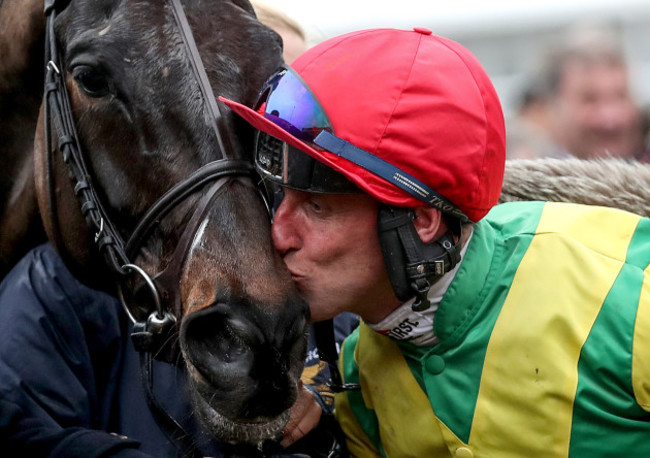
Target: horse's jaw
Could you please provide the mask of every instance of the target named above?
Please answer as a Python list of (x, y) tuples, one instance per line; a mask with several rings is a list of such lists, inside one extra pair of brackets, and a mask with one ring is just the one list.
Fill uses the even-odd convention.
[(261, 418), (246, 421), (230, 419), (221, 414), (210, 406), (206, 399), (193, 390), (193, 403), (197, 414), (205, 428), (214, 436), (219, 438), (221, 441), (234, 444), (249, 444), (260, 448), (262, 443), (267, 440), (280, 440), (283, 429), (289, 420), (290, 410), (286, 410), (276, 417), (272, 418)]
[[(243, 417), (244, 415), (233, 418), (219, 411), (214, 401), (217, 395), (210, 395), (212, 387), (207, 381), (191, 364), (187, 363), (191, 387), (190, 391), (194, 410), (206, 431), (223, 442), (234, 444), (247, 444), (260, 447), (265, 440), (279, 440), (282, 435), (282, 431), (289, 420), (290, 412), (289, 408), (274, 416)], [(220, 396), (237, 397), (237, 393), (225, 394), (221, 393)], [(296, 380), (296, 394), (298, 384)]]

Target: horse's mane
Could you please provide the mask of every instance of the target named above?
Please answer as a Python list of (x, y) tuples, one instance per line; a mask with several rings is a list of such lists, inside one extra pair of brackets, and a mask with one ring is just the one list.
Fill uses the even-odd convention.
[(506, 164), (503, 189), (500, 201), (505, 202), (523, 200), (538, 200), (562, 202), (573, 202), (619, 208), (646, 216), (650, 216), (650, 165), (618, 159), (581, 160), (577, 159), (548, 159), (509, 160)]

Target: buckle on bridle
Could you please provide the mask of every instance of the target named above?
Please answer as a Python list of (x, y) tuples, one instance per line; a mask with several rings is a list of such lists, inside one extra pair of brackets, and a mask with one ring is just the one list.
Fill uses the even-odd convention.
[(61, 73), (57, 65), (51, 60), (49, 61), (48, 62), (46, 68), (49, 70), (53, 71), (59, 75), (61, 74)]
[(135, 322), (131, 336), (132, 341), (137, 352), (155, 354), (160, 351), (168, 340), (170, 334), (176, 322), (176, 318), (171, 313), (165, 313), (163, 317), (158, 317), (157, 312), (152, 312), (149, 316), (146, 321)]
[[(140, 275), (140, 276), (148, 287), (151, 293), (156, 309), (150, 316), (157, 315), (159, 320), (162, 320), (166, 314), (163, 310), (162, 305), (158, 291), (151, 277), (140, 267), (134, 264), (126, 264), (122, 266), (122, 270), (127, 273), (130, 272), (135, 272)], [(119, 295), (122, 305), (130, 319), (135, 324), (138, 322), (129, 310), (121, 290), (121, 281), (119, 284)]]

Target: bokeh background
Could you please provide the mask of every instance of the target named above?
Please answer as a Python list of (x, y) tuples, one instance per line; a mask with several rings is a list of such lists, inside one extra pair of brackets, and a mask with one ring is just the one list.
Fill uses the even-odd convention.
[(393, 1), (353, 0), (328, 0), (319, 2), (308, 0), (266, 0), (299, 22), (305, 28), (311, 45), (337, 34), (364, 28), (381, 27), (411, 28), (415, 26), (429, 27), (437, 34), (454, 39), (469, 48), (482, 62), (493, 81), (501, 99), (506, 117), (513, 113), (519, 95), (540, 54), (552, 38), (571, 24), (593, 22), (605, 23), (619, 33), (632, 70), (633, 89), (640, 105), (650, 106), (650, 0), (397, 0)]

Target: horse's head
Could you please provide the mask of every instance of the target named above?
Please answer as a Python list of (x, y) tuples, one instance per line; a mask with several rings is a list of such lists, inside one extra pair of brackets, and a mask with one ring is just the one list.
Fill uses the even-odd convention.
[[(126, 252), (131, 261), (154, 279), (162, 311), (176, 316), (172, 339), (177, 339), (190, 375), (198, 414), (219, 438), (232, 441), (257, 442), (277, 434), (288, 417), (288, 409), (295, 401), (305, 348), (306, 305), (299, 299), (284, 265), (272, 247), (267, 210), (256, 183), (241, 166), (233, 175), (194, 181), (162, 211), (154, 214), (142, 228), (141, 220), (169, 189), (184, 182), (198, 169), (226, 155), (239, 163), (251, 163), (253, 132), (223, 108), (218, 135), (171, 4), (157, 0), (70, 0), (57, 14), (54, 30), (62, 57), (56, 69), (64, 76), (81, 149), (86, 158), (88, 174), (108, 218), (91, 231), (75, 197), (74, 184), (60, 153), (48, 158), (43, 125), (56, 125), (41, 114), (36, 142), (36, 173), (39, 203), (48, 235), (73, 270), (87, 283), (106, 288), (107, 268), (93, 238), (103, 239), (109, 224), (127, 244)], [(266, 76), (281, 64), (281, 47), (276, 34), (255, 20), (250, 5), (243, 0), (185, 1), (184, 5), (213, 93), (253, 103)], [(151, 289), (134, 270), (124, 271), (121, 291), (136, 322), (146, 322), (152, 311)]]

